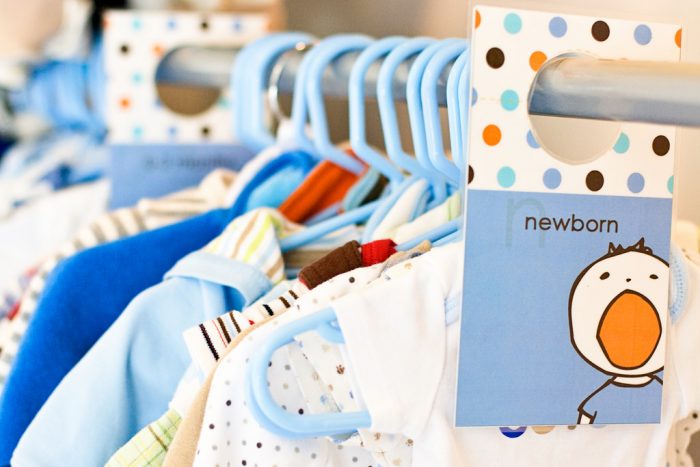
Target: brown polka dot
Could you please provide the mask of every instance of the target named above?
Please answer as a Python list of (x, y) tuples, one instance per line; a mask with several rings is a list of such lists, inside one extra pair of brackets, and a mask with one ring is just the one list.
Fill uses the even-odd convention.
[(670, 142), (667, 137), (663, 136), (664, 135), (660, 135), (653, 139), (652, 148), (655, 154), (659, 156), (664, 156), (669, 153), (670, 147)]
[(207, 20), (202, 20), (200, 24), (200, 28), (203, 30), (208, 30), (209, 28), (209, 24)]
[(489, 50), (486, 55), (486, 60), (489, 66), (495, 69), (499, 68), (504, 64), (505, 58), (503, 51), (499, 48), (495, 47)]
[(547, 59), (547, 55), (540, 51), (536, 51), (531, 54), (529, 61), (530, 66), (533, 71), (538, 71), (542, 65)]
[(610, 33), (610, 29), (608, 25), (605, 21), (596, 21), (593, 25), (591, 31), (592, 35), (594, 39), (600, 42), (606, 41), (609, 37)]
[(471, 165), (469, 165), (468, 170), (468, 183), (470, 183), (473, 181), (474, 177), (474, 171)]
[(601, 172), (595, 170), (588, 173), (586, 177), (586, 185), (589, 190), (596, 192), (602, 188), (604, 184), (604, 178)]
[(120, 52), (123, 54), (128, 54), (130, 50), (129, 46), (126, 44), (122, 44), (120, 48)]
[(202, 136), (204, 137), (208, 137), (210, 135), (210, 131), (209, 127), (205, 126), (203, 127), (202, 127), (200, 131)]

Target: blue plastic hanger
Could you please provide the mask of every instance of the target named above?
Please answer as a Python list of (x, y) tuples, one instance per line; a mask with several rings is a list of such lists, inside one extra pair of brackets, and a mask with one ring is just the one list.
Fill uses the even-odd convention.
[(360, 428), (369, 428), (371, 424), (370, 414), (366, 411), (326, 414), (312, 414), (298, 415), (287, 412), (276, 403), (269, 390), (267, 374), (269, 361), (276, 350), (294, 341), (294, 336), (310, 331), (315, 330), (334, 343), (343, 343), (342, 334), (333, 324), (336, 319), (335, 311), (330, 307), (275, 329), (264, 341), (249, 362), (246, 378), (246, 403), (254, 408), (253, 415), (262, 427), (273, 433), (281, 433), (293, 439), (351, 434)]
[[(430, 159), (426, 131), (426, 125), (421, 92), (421, 85), (428, 65), (433, 57), (442, 50), (456, 44), (463, 44), (464, 39), (445, 39), (428, 47), (418, 55), (409, 72), (407, 84), (407, 101), (416, 157), (419, 163), (427, 170), (433, 172), (434, 176), (444, 180), (444, 175), (437, 170)], [(440, 197), (441, 201), (445, 199), (447, 195)]]
[(435, 39), (425, 38), (413, 38), (398, 46), (388, 54), (381, 65), (377, 83), (377, 92), (380, 117), (387, 153), (390, 159), (394, 164), (410, 174), (431, 180), (431, 173), (423, 168), (415, 159), (405, 152), (402, 145), (393, 91), (394, 87), (394, 78), (399, 67), (409, 59), (437, 41)]
[(405, 178), (400, 170), (367, 143), (366, 137), (365, 112), (365, 78), (370, 67), (374, 62), (383, 57), (406, 40), (404, 37), (394, 36), (379, 40), (367, 47), (357, 58), (351, 72), (349, 87), (349, 105), (350, 139), (352, 148), (356, 155), (384, 175), (389, 181), (390, 190), (396, 189)]
[(252, 42), (241, 50), (234, 64), (234, 69), (231, 75), (231, 86), (233, 94), (233, 117), (234, 133), (247, 147), (256, 152), (271, 146), (275, 143), (275, 136), (270, 133), (265, 124), (264, 92), (268, 85), (267, 81), (275, 62), (284, 53), (302, 43), (309, 43), (313, 38), (307, 34), (291, 32), (274, 34)]
[[(458, 104), (460, 111), (460, 122), (461, 128), (463, 149), (462, 147), (460, 166), (466, 175), (468, 171), (468, 150), (469, 114), (473, 98), (470, 84), (471, 64), (470, 58), (463, 69), (459, 78), (458, 100)], [(466, 188), (466, 177), (464, 183)]]
[[(322, 78), (325, 69), (339, 56), (350, 51), (360, 50), (372, 43), (372, 39), (366, 36), (358, 35), (339, 35), (323, 40), (312, 49), (302, 60), (304, 75), (298, 73), (295, 84), (295, 92), (301, 79), (307, 80), (306, 97), (309, 105), (308, 110), (314, 137), (313, 142), (316, 146), (316, 153), (328, 158), (335, 163), (349, 169), (349, 165), (353, 165), (353, 171), (357, 173), (364, 169), (361, 163), (334, 146), (330, 140), (323, 101)], [(349, 225), (365, 222), (377, 208), (379, 201), (374, 201), (358, 208), (318, 223), (281, 240), (280, 247), (283, 252), (293, 250), (313, 242), (329, 234)], [(297, 106), (295, 101), (292, 114), (292, 118), (298, 131), (305, 126), (306, 114), (295, 113)]]
[(406, 153), (403, 149), (394, 100), (394, 78), (399, 67), (409, 59), (437, 42), (436, 40), (428, 38), (414, 38), (399, 45), (387, 55), (380, 69), (377, 85), (377, 91), (380, 116), (387, 153), (391, 162), (412, 175), (407, 178), (387, 196), (367, 222), (363, 236), (363, 243), (371, 241), (378, 226), (397, 202), (409, 188), (421, 178), (426, 180), (430, 185), (430, 193), (425, 193), (426, 196), (432, 193), (432, 202), (428, 207), (430, 208), (442, 202), (446, 196), (445, 183), (432, 172), (424, 168), (417, 160)]
[[(446, 66), (451, 62), (463, 56), (467, 48), (466, 40), (449, 45), (438, 51), (430, 60), (425, 69), (421, 84), (421, 93), (427, 141), (427, 150), (430, 161), (435, 169), (442, 173), (450, 184), (455, 187), (459, 187), (461, 171), (458, 166), (447, 158), (443, 146), (442, 130), (438, 103), (437, 88), (438, 83)], [(457, 148), (460, 143), (454, 143), (461, 131), (450, 131), (450, 141), (453, 148)], [(458, 109), (448, 109), (448, 118), (451, 112), (453, 119), (458, 116)], [(453, 99), (457, 99), (457, 89), (453, 89), (454, 94)], [(459, 127), (459, 120), (449, 128)], [(454, 63), (453, 68), (464, 64)], [(451, 74), (453, 76), (459, 76), (457, 72)], [(459, 82), (453, 78), (452, 83)], [(447, 94), (451, 92), (448, 87)]]
[[(456, 47), (463, 46), (463, 40), (457, 39), (447, 39), (430, 45), (420, 52), (409, 71), (406, 92), (415, 151), (417, 161), (429, 174), (434, 183), (434, 190), (435, 200), (427, 209), (431, 209), (444, 201), (447, 195), (444, 175), (435, 168), (429, 155), (429, 149), (433, 146), (428, 141), (426, 133), (426, 119), (422, 97), (424, 76), (426, 71), (431, 71), (432, 75), (425, 86), (437, 87), (437, 80), (434, 69), (429, 69), (429, 65), (435, 55), (442, 54), (444, 50), (451, 50)], [(459, 229), (459, 225), (452, 222), (434, 229), (416, 238), (399, 245), (396, 249), (407, 250), (424, 240), (437, 241)], [(436, 92), (433, 88), (433, 102), (436, 112), (438, 112)], [(439, 112), (437, 128), (439, 132)], [(440, 69), (440, 74), (444, 65)]]
[(464, 150), (465, 145), (461, 119), (463, 112), (460, 106), (460, 88), (461, 78), (465, 71), (469, 72), (471, 54), (469, 44), (466, 49), (453, 64), (448, 77), (447, 88), (447, 102), (448, 120), (452, 157), (453, 161), (462, 174), (464, 170), (465, 157)]
[[(464, 82), (460, 78), (469, 75), (469, 49), (461, 46), (462, 52), (454, 63), (448, 77), (447, 94), (448, 118), (450, 125), (450, 140), (454, 157), (460, 161), (456, 164), (450, 162), (444, 169), (452, 176), (451, 183), (457, 188), (461, 188), (466, 155), (463, 141), (466, 133), (463, 129), (462, 110), (459, 106), (459, 85)], [(424, 110), (432, 109), (432, 115), (426, 113), (426, 125), (430, 153), (446, 159), (442, 147), (442, 141), (438, 109), (437, 104), (436, 85), (442, 70), (457, 53), (458, 45), (452, 45), (436, 54), (426, 70), (426, 76), (422, 84), (423, 88), (422, 92), (426, 98), (424, 104)], [(460, 239), (463, 220), (459, 217), (420, 236), (397, 246), (397, 250), (409, 250), (425, 240), (429, 240), (437, 247)], [(455, 144), (458, 136), (460, 142)]]
[(307, 97), (314, 143), (323, 157), (342, 167), (354, 173), (359, 174), (363, 172), (365, 168), (362, 163), (334, 145), (331, 141), (327, 121), (322, 84), (323, 74), (327, 67), (336, 59), (343, 54), (354, 51), (362, 50), (374, 42), (370, 37), (362, 35), (352, 35), (348, 34), (329, 37), (318, 44), (319, 54), (310, 66), (307, 82)]
[(309, 133), (307, 125), (308, 113), (308, 104), (306, 82), (308, 75), (309, 69), (318, 51), (315, 42), (304, 54), (296, 74), (292, 99), (291, 120), (290, 126), (292, 143), (297, 147), (307, 152), (320, 158), (316, 148), (312, 142)]

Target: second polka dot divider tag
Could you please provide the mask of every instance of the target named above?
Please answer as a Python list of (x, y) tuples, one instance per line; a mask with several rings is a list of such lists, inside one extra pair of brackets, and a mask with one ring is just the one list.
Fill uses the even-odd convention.
[[(232, 130), (232, 113), (228, 89), (223, 89), (220, 94), (211, 91), (205, 96), (190, 89), (156, 86), (155, 77), (160, 62), (167, 53), (180, 46), (237, 47), (263, 35), (269, 30), (270, 13), (202, 13), (182, 11), (119, 11), (107, 12), (104, 18), (104, 51), (106, 115), (110, 148), (110, 177), (113, 181), (110, 208), (130, 206), (143, 197), (157, 197), (196, 185), (210, 172), (217, 168), (239, 169), (252, 155), (248, 149), (236, 142)], [(190, 109), (185, 113), (182, 108), (193, 102), (204, 102), (203, 108)]]
[(537, 71), (548, 60), (573, 51), (601, 58), (662, 61), (679, 61), (680, 54), (679, 27), (673, 25), (478, 6), (474, 13), (472, 44), (472, 91), (466, 219), (463, 303), (456, 412), (456, 426), (503, 426), (658, 423), (660, 418), (667, 317), (675, 135), (675, 128), (648, 124), (622, 123), (608, 151), (593, 161), (572, 166), (553, 157), (540, 145), (527, 111), (527, 97)]

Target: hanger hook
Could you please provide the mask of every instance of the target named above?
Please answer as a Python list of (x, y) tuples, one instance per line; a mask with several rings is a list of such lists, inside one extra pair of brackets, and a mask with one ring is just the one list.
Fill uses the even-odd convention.
[(365, 170), (365, 165), (338, 148), (331, 142), (323, 94), (323, 75), (328, 66), (339, 57), (349, 52), (364, 50), (373, 41), (369, 36), (350, 34), (332, 36), (324, 40), (317, 45), (318, 52), (310, 67), (307, 79), (307, 97), (309, 108), (309, 115), (315, 143), (320, 154), (334, 163), (354, 173), (359, 174)]
[(366, 76), (371, 66), (379, 59), (385, 56), (400, 44), (406, 41), (405, 37), (394, 36), (381, 39), (366, 48), (357, 58), (351, 72), (349, 86), (349, 97), (350, 141), (355, 154), (387, 177), (391, 185), (395, 187), (404, 179), (403, 174), (388, 160), (368, 144), (366, 139), (365, 84)]

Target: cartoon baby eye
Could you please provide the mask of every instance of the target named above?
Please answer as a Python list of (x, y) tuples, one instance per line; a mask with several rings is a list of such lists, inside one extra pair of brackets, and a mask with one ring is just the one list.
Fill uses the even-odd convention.
[(605, 280), (609, 278), (610, 276), (609, 272), (604, 272), (600, 277), (601, 280)]
[(658, 276), (656, 274), (652, 274), (651, 273), (650, 278), (654, 280), (658, 279)]

